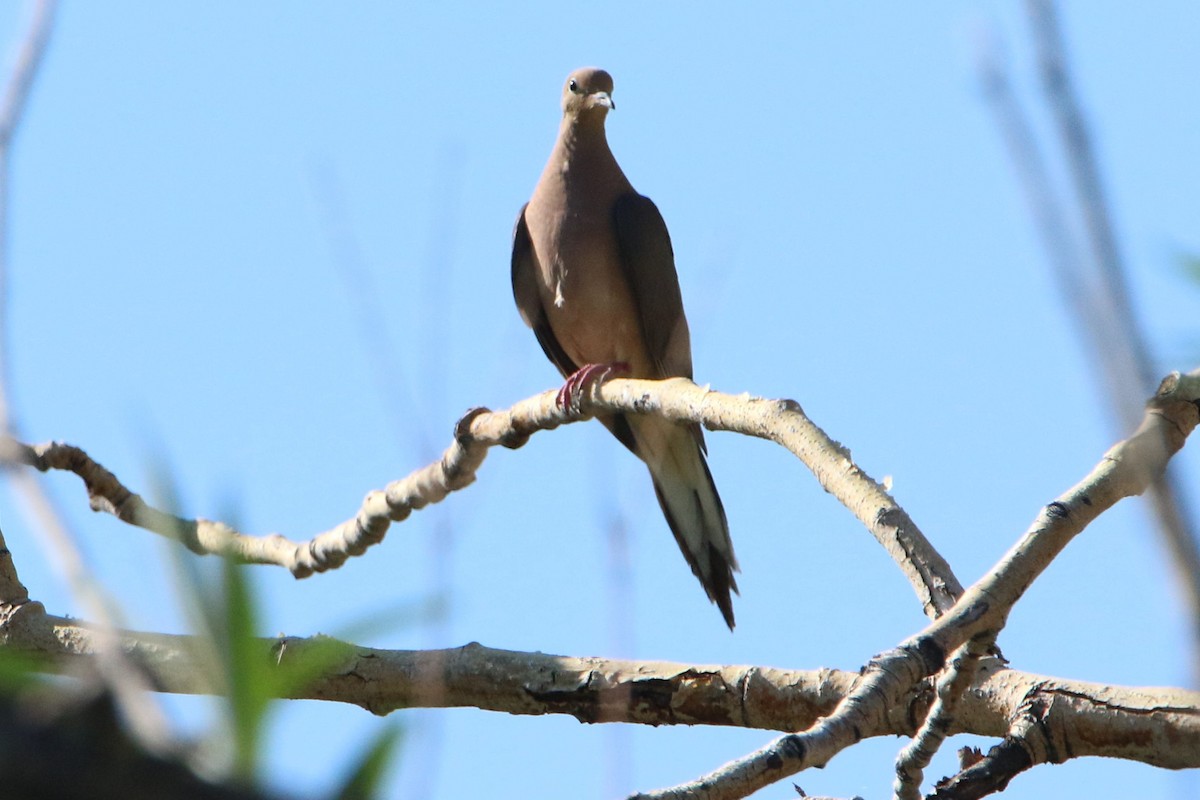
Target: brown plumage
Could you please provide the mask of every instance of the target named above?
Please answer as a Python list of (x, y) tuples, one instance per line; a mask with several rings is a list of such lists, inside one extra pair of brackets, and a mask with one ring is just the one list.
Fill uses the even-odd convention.
[[(522, 210), (515, 227), (512, 260), (513, 293), (522, 318), (534, 331), (547, 357), (567, 377), (590, 365), (627, 364), (629, 377), (651, 379), (692, 376), (690, 342), (669, 235), (655, 203), (635, 192), (607, 146), (604, 123), (612, 104), (613, 79), (605, 71), (588, 67), (569, 75), (562, 94), (563, 119), (552, 153), (530, 200)], [(662, 510), (686, 560), (732, 630), (734, 621), (730, 592), (738, 591), (733, 573), (738, 570), (721, 501), (706, 463), (702, 432), (697, 425), (679, 425), (646, 415), (611, 415), (600, 418), (610, 431), (648, 466)]]

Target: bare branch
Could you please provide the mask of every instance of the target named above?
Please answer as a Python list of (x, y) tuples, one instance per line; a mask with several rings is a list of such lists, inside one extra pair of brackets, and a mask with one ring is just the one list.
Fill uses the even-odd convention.
[(956, 650), (947, 667), (937, 681), (936, 698), (918, 732), (898, 755), (896, 767), (897, 777), (894, 788), (896, 800), (919, 800), (923, 772), (948, 735), (956, 711), (965, 694), (972, 684), (982, 659), (994, 641), (994, 636), (985, 635), (971, 639)]
[[(322, 666), (307, 684), (292, 689), (287, 697), (350, 703), (380, 716), (402, 708), (470, 707), (521, 715), (567, 714), (585, 723), (616, 722), (655, 725), (716, 725), (787, 731), (807, 726), (832, 713), (859, 689), (858, 673), (826, 669), (805, 671), (746, 666), (714, 666), (572, 657), (494, 649), (474, 643), (458, 648), (427, 651), (384, 650), (357, 646), (318, 636), (313, 638), (284, 637), (258, 640), (262, 658), (284, 669), (317, 661)], [(1011, 730), (1013, 719), (1035, 720), (1051, 742), (1073, 742), (1059, 753), (1127, 758), (1170, 768), (1200, 767), (1200, 693), (1177, 689), (1116, 687), (1015, 672), (990, 659), (981, 666), (974, 685), (965, 694), (948, 732), (1001, 737)], [(209, 694), (223, 690), (218, 679), (195, 655), (204, 649), (197, 637), (121, 631), (119, 646), (158, 692)], [(37, 602), (0, 616), (0, 636), (9, 649), (45, 656), (59, 670), (94, 658), (103, 644), (90, 624), (46, 614)], [(860, 731), (861, 737), (914, 734), (915, 721), (927, 715), (931, 699), (927, 684), (915, 681), (895, 704)], [(1112, 736), (1117, 725), (1128, 725), (1129, 736)]]
[(1073, 537), (1119, 500), (1145, 491), (1200, 421), (1200, 374), (1200, 369), (1186, 376), (1174, 373), (1163, 380), (1136, 433), (1111, 449), (1084, 480), (1044, 508), (1031, 527), (990, 572), (965, 592), (957, 604), (923, 631), (875, 658), (863, 669), (861, 679), (835, 712), (804, 732), (783, 736), (754, 752), (692, 782), (637, 796), (643, 800), (666, 800), (670, 798), (738, 799), (809, 767), (820, 766), (871, 731), (879, 728), (891, 709), (919, 682), (944, 668), (946, 655), (978, 635), (994, 636), (1004, 625), (1011, 608)]
[(406, 519), (410, 513), (471, 484), (490, 447), (519, 447), (535, 432), (586, 419), (599, 412), (655, 413), (675, 421), (694, 421), (712, 430), (730, 431), (771, 440), (787, 448), (812, 470), (823, 487), (851, 510), (893, 557), (913, 586), (927, 614), (933, 617), (951, 607), (963, 590), (952, 571), (906, 513), (880, 485), (855, 466), (848, 451), (809, 420), (796, 402), (721, 394), (680, 378), (660, 382), (616, 379), (604, 383), (582, 401), (581, 412), (575, 415), (556, 406), (554, 390), (524, 400), (504, 411), (473, 410), (457, 423), (453, 441), (440, 460), (367, 495), (355, 517), (302, 543), (275, 534), (261, 537), (245, 535), (219, 522), (185, 519), (153, 509), (80, 448), (58, 442), (34, 446), (0, 438), (0, 460), (26, 464), (43, 471), (54, 469), (71, 471), (84, 480), (93, 509), (179, 541), (198, 554), (227, 553), (247, 563), (283, 565), (299, 578), (334, 568), (382, 540), (392, 522)]

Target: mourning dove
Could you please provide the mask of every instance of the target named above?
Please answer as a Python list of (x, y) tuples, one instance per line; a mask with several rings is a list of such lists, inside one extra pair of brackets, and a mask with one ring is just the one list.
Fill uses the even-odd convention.
[[(603, 124), (612, 108), (613, 78), (603, 70), (586, 67), (570, 74), (562, 92), (563, 119), (551, 155), (529, 202), (524, 206), (515, 226), (512, 259), (513, 292), (521, 317), (532, 329), (547, 356), (568, 380), (558, 399), (569, 402), (590, 380), (602, 380), (615, 368), (628, 377), (650, 379), (692, 376), (690, 342), (668, 230), (654, 202), (636, 193), (609, 149)], [(731, 629), (735, 626), (730, 591), (738, 592), (733, 573), (738, 569), (723, 507), (705, 459), (706, 447), (698, 424), (677, 424), (654, 416), (616, 414), (599, 417), (612, 433), (648, 466), (663, 513), (687, 562)]]

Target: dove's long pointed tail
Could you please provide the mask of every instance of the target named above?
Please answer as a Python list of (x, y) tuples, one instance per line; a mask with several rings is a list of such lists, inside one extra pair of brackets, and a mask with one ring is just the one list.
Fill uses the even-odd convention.
[(640, 455), (649, 467), (658, 500), (682, 553), (712, 602), (717, 605), (731, 631), (735, 625), (731, 596), (738, 591), (734, 575), (738, 570), (723, 506), (706, 462), (699, 429), (655, 421), (652, 425), (636, 425)]

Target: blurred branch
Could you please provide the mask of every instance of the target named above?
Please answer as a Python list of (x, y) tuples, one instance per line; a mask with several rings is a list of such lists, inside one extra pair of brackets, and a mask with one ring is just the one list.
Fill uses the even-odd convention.
[[(1137, 423), (1142, 393), (1152, 384), (1154, 367), (1144, 332), (1133, 309), (1123, 261), (1088, 128), (1067, 67), (1063, 37), (1053, 0), (1027, 0), (1049, 108), (1054, 114), (1086, 231), (1088, 247), (1102, 291), (1096, 293), (1097, 304), (1089, 310), (1102, 321), (1100, 326), (1112, 332), (1108, 337), (1093, 337), (1092, 346), (1107, 364), (1113, 386), (1110, 394), (1123, 430)], [(1188, 610), (1193, 642), (1193, 682), (1200, 684), (1200, 542), (1186, 489), (1170, 469), (1151, 488), (1151, 502)]]
[(1048, 107), (1054, 116), (1086, 233), (1086, 244), (1095, 269), (1089, 271), (1102, 288), (1091, 296), (1094, 304), (1088, 311), (1103, 321), (1103, 327), (1111, 335), (1092, 344), (1112, 348), (1104, 355), (1116, 376), (1135, 381), (1118, 383), (1111, 397), (1118, 407), (1118, 420), (1123, 427), (1135, 424), (1140, 414), (1141, 397), (1153, 380), (1152, 367), (1144, 335), (1133, 311), (1123, 265), (1089, 132), (1067, 68), (1062, 34), (1053, 0), (1025, 0), (1030, 15)]
[[(1071, 233), (1070, 216), (1058, 201), (1032, 129), (1013, 94), (1003, 66), (993, 46), (981, 49), (980, 68), (985, 92), (1023, 188), (1059, 290), (1112, 407), (1120, 432), (1136, 426), (1141, 410), (1141, 399), (1150, 385), (1154, 368), (1145, 336), (1133, 310), (1123, 262), (1086, 121), (1068, 71), (1061, 29), (1053, 0), (1027, 0), (1047, 104), (1053, 116), (1077, 202), (1086, 244), (1081, 248)], [(1194, 682), (1200, 685), (1200, 543), (1186, 492), (1171, 469), (1150, 487), (1150, 500), (1187, 609), (1190, 626)]]
[[(0, 441), (19, 429), (10, 398), (11, 378), (8, 320), (12, 317), (8, 308), (9, 248), (9, 181), (12, 146), (22, 121), (32, 87), (48, 46), (57, 8), (56, 0), (41, 0), (35, 4), (29, 29), (21, 45), (0, 106)], [(101, 591), (83, 567), (83, 559), (65, 523), (42, 486), (26, 472), (13, 477), (16, 493), (24, 500), (32, 518), (37, 520), (47, 547), (57, 559), (73, 589), (96, 620), (101, 638), (112, 638), (113, 618)], [(128, 668), (117, 648), (106, 648), (96, 662), (97, 668), (111, 689), (125, 717), (145, 745), (165, 746), (167, 740), (165, 721), (159, 711), (146, 697), (136, 672)], [(28, 600), (28, 595), (19, 581), (10, 554), (4, 549), (4, 607)]]
[(40, 0), (36, 5), (29, 30), (20, 48), (14, 67), (4, 91), (3, 103), (0, 107), (0, 430), (7, 432), (16, 431), (9, 394), (10, 386), (10, 360), (8, 328), (8, 255), (9, 251), (8, 224), (9, 173), (12, 144), (26, 108), (26, 102), (48, 44), (57, 5), (56, 0)]
[(774, 441), (794, 453), (814, 474), (820, 483), (859, 519), (899, 565), (919, 597), (927, 615), (934, 617), (951, 607), (963, 590), (949, 566), (885, 489), (859, 469), (848, 452), (806, 417), (797, 402), (720, 394), (681, 378), (662, 381), (615, 379), (600, 385), (575, 414), (556, 406), (556, 391), (544, 392), (497, 413), (478, 407), (457, 422), (453, 441), (440, 460), (366, 496), (356, 516), (302, 543), (275, 534), (261, 537), (245, 535), (219, 522), (184, 519), (152, 508), (78, 447), (56, 442), (34, 446), (0, 438), (0, 461), (22, 463), (44, 471), (53, 469), (73, 472), (85, 482), (92, 509), (109, 513), (126, 522), (178, 540), (197, 554), (226, 554), (248, 563), (283, 565), (299, 578), (334, 568), (382, 540), (392, 522), (404, 521), (412, 511), (443, 500), (449, 493), (470, 485), (491, 446), (520, 447), (535, 432), (589, 419), (598, 412), (653, 413), (670, 420), (698, 422), (711, 430), (731, 431)]
[(36, 521), (44, 548), (48, 550), (84, 609), (94, 617), (95, 639), (100, 643), (94, 665), (110, 690), (124, 717), (144, 748), (161, 754), (170, 744), (171, 738), (165, 716), (146, 693), (149, 687), (144, 678), (129, 662), (118, 642), (117, 616), (101, 586), (95, 581), (73, 536), (33, 475), (26, 472), (14, 474), (13, 479), (18, 494), (28, 506), (30, 518)]
[[(863, 730), (873, 730), (914, 686), (944, 669), (947, 656), (974, 637), (992, 637), (1003, 628), (1015, 603), (1074, 537), (1119, 500), (1145, 491), (1200, 422), (1200, 369), (1188, 375), (1171, 374), (1162, 382), (1135, 434), (1111, 448), (1086, 478), (1044, 508), (1028, 531), (980, 581), (968, 588), (956, 605), (921, 632), (871, 660), (863, 669), (859, 681), (833, 712), (802, 733), (789, 734), (744, 757), (686, 784), (636, 796), (642, 800), (701, 797), (716, 800), (741, 798), (804, 769), (821, 766), (861, 738)], [(1076, 754), (1074, 738), (1068, 748), (1043, 747), (1050, 761)], [(1200, 715), (1195, 705), (1180, 707), (1190, 718)]]
[[(495, 649), (473, 643), (461, 648), (425, 651), (387, 650), (355, 646), (324, 637), (253, 639), (264, 663), (312, 677), (282, 696), (353, 704), (380, 716), (399, 709), (468, 707), (519, 715), (566, 714), (586, 723), (615, 722), (650, 725), (708, 725), (786, 731), (814, 725), (859, 692), (860, 673), (827, 669), (801, 671), (752, 666), (722, 666), (572, 657)], [(1069, 756), (1110, 756), (1171, 768), (1200, 767), (1200, 693), (1180, 689), (1119, 687), (1053, 678), (1006, 669), (995, 659), (984, 660), (947, 731), (1001, 737), (1032, 708), (1041, 708), (1039, 723), (1054, 741), (1070, 741)], [(198, 660), (196, 636), (122, 632), (121, 644), (162, 693), (207, 694), (221, 691), (221, 681)], [(59, 670), (95, 657), (95, 629), (83, 622), (49, 615), (32, 606), (0, 620), (0, 631), (8, 649), (44, 656)], [(914, 734), (914, 723), (930, 709), (929, 683), (916, 680), (859, 730), (859, 738)], [(310, 658), (323, 666), (315, 673), (304, 668)]]
[[(1037, 233), (1047, 253), (1051, 275), (1057, 284), (1060, 297), (1069, 310), (1068, 319), (1077, 326), (1080, 339), (1085, 342), (1101, 342), (1111, 335), (1110, 327), (1102, 315), (1093, 312), (1099, 304), (1078, 250), (1071, 235), (1071, 227), (1053, 189), (1048, 170), (1030, 123), (1013, 93), (1010, 81), (994, 40), (985, 38), (978, 52), (978, 66), (985, 98), (994, 114), (994, 119), (1012, 161)], [(1109, 396), (1125, 391), (1118, 385), (1110, 363), (1104, 357), (1102, 348), (1089, 348), (1084, 351), (1099, 374)]]
[(28, 96), (42, 58), (47, 48), (57, 6), (57, 0), (38, 0), (28, 32), (20, 48), (13, 71), (5, 88), (3, 102), (0, 106), (0, 148), (7, 149), (10, 145), (21, 120)]

